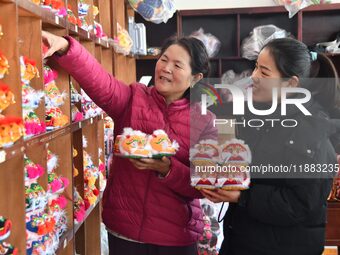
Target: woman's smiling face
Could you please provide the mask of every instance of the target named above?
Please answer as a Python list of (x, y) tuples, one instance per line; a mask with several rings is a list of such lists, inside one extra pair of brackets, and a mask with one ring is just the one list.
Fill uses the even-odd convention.
[(275, 61), (273, 57), (268, 49), (264, 48), (260, 53), (257, 60), (255, 69), (254, 69), (252, 74), (253, 86), (253, 100), (256, 102), (272, 102), (272, 94), (273, 88), (279, 88), (283, 86), (282, 80), (282, 76), (277, 67)]
[(181, 46), (177, 44), (173, 44), (166, 49), (159, 59), (156, 64), (155, 73), (155, 87), (160, 94), (164, 96), (168, 103), (176, 100), (182, 98), (184, 93), (193, 83), (194, 79), (194, 75), (192, 75), (191, 58), (188, 52)]

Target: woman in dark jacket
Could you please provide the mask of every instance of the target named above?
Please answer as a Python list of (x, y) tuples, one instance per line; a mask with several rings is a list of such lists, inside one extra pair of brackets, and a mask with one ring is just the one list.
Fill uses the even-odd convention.
[[(252, 154), (252, 166), (285, 166), (291, 171), (285, 172), (281, 169), (274, 173), (259, 173), (251, 172), (252, 182), (249, 189), (245, 191), (203, 190), (203, 195), (214, 202), (230, 202), (228, 210), (224, 218), (224, 239), (220, 253), (222, 255), (305, 255), (322, 254), (324, 246), (327, 203), (327, 198), (331, 190), (332, 178), (338, 170), (336, 159), (335, 145), (338, 122), (329, 118), (339, 118), (339, 111), (336, 107), (338, 82), (336, 70), (330, 60), (326, 56), (319, 54), (311, 54), (304, 44), (296, 40), (287, 38), (274, 40), (268, 43), (260, 53), (252, 77), (254, 85), (252, 94), (255, 108), (269, 109), (271, 104), (273, 87), (304, 87), (311, 92), (312, 98), (304, 106), (312, 115), (306, 117), (295, 105), (287, 105), (287, 115), (281, 116), (281, 104), (270, 116), (255, 116), (248, 112), (237, 122), (253, 119), (263, 119), (264, 125), (259, 128), (253, 128), (237, 125), (237, 137), (245, 141), (250, 147)], [(280, 124), (282, 119), (293, 119), (299, 124), (295, 127), (284, 127)], [(323, 79), (303, 80), (309, 77), (329, 77), (332, 79)], [(274, 125), (264, 119), (278, 119)], [(216, 110), (216, 115), (224, 111), (220, 108)]]

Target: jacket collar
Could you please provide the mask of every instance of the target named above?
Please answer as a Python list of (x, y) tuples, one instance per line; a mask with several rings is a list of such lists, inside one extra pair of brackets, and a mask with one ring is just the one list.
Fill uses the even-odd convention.
[(152, 87), (151, 92), (152, 96), (156, 102), (159, 107), (164, 110), (166, 109), (169, 110), (179, 110), (184, 109), (189, 107), (190, 102), (187, 98), (183, 98), (175, 101), (167, 105), (166, 102), (165, 98), (157, 91), (155, 87)]

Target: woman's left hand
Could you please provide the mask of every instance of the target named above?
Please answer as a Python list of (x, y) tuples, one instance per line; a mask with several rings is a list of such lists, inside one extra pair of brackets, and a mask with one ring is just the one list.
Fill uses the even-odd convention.
[(171, 162), (170, 159), (164, 156), (162, 159), (152, 159), (148, 158), (134, 159), (130, 159), (130, 160), (135, 167), (142, 170), (147, 169), (156, 171), (165, 176), (169, 171)]
[(203, 195), (205, 197), (214, 203), (225, 202), (237, 203), (240, 197), (241, 193), (241, 191), (237, 191), (229, 190), (218, 189), (212, 190), (202, 189), (201, 192)]

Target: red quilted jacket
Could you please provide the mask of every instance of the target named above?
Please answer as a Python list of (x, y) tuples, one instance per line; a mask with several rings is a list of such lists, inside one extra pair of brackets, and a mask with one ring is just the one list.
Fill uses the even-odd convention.
[(153, 170), (137, 170), (128, 159), (116, 157), (113, 161), (110, 175), (103, 199), (103, 221), (109, 229), (126, 237), (142, 242), (167, 246), (180, 246), (189, 245), (197, 241), (203, 230), (202, 214), (198, 198), (202, 195), (190, 185), (189, 152), (190, 142), (195, 143), (199, 139), (216, 138), (217, 130), (210, 127), (214, 115), (209, 115), (196, 121), (190, 136), (190, 111), (199, 112), (200, 108), (196, 105), (191, 105), (187, 99), (181, 99), (166, 106), (165, 99), (152, 87), (147, 87), (141, 84), (135, 83), (128, 86), (116, 79), (102, 68), (94, 58), (75, 40), (69, 37), (70, 45), (68, 53), (61, 57), (53, 57), (59, 64), (76, 79), (85, 91), (115, 122), (115, 135), (121, 134), (124, 127), (131, 127), (149, 134), (158, 129), (164, 129), (172, 140), (176, 140), (181, 146), (175, 157), (171, 157), (171, 170), (168, 176), (162, 179)]

